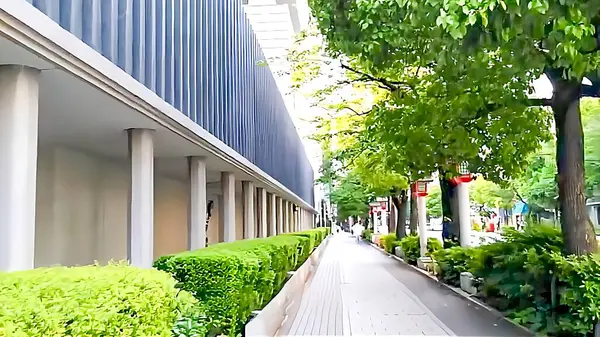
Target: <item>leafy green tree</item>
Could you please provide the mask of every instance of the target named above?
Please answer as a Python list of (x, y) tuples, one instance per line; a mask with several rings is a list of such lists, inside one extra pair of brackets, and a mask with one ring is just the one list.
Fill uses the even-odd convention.
[[(479, 207), (481, 212), (485, 212), (485, 209), (488, 209), (497, 207), (505, 209), (511, 209), (514, 205), (515, 194), (513, 190), (508, 188), (504, 188), (493, 182), (484, 179), (480, 177), (469, 185), (471, 203)], [(486, 213), (481, 215), (487, 215)]]
[(337, 207), (337, 213), (338, 219), (345, 219), (351, 216), (356, 217), (363, 217), (368, 216), (369, 208), (368, 204), (372, 197), (372, 196), (356, 177), (352, 175), (348, 175), (341, 178), (338, 183), (331, 192), (331, 200)]
[(514, 184), (522, 197), (530, 204), (535, 204), (547, 209), (555, 209), (559, 207), (558, 202), (558, 190), (556, 178), (557, 171), (556, 167), (556, 163), (552, 160), (552, 156), (546, 155), (552, 152), (554, 146), (550, 143), (545, 143), (541, 151), (531, 156), (528, 162), (528, 167), (523, 176), (516, 180)]
[[(538, 205), (545, 209), (558, 209), (559, 205), (558, 200), (557, 170), (556, 163), (552, 158), (555, 151), (555, 146), (554, 142), (546, 142), (541, 149), (530, 157), (524, 175), (515, 181), (515, 186), (524, 199), (531, 203)], [(585, 198), (593, 198), (597, 192), (600, 181), (600, 99), (583, 99), (581, 104), (582, 108), (582, 120), (585, 137)]]
[[(397, 155), (387, 152), (377, 142), (365, 137), (365, 119), (374, 103), (387, 98), (387, 91), (372, 84), (371, 80), (344, 69), (338, 63), (332, 64), (331, 60), (323, 57), (324, 53), (323, 45), (319, 41), (318, 30), (310, 30), (302, 32), (288, 56), (292, 70), (293, 88), (312, 100), (313, 104), (322, 108), (327, 113), (314, 119), (315, 129), (314, 138), (327, 148), (336, 147), (334, 160), (338, 162), (343, 171), (350, 172), (365, 188), (376, 196), (390, 196), (397, 209), (398, 223), (404, 223), (406, 219), (409, 183), (404, 168), (394, 164), (398, 161)], [(397, 236), (401, 238), (406, 235), (404, 226), (398, 226)], [(416, 226), (416, 213), (411, 218), (411, 228)]]
[(428, 191), (428, 196), (426, 200), (427, 210), (428, 215), (432, 217), (442, 217), (441, 198), (441, 191), (439, 185), (435, 185)]
[[(597, 247), (593, 229), (585, 211), (584, 186), (584, 153), (579, 101), (582, 95), (598, 93), (597, 87), (582, 85), (584, 75), (596, 83), (598, 78), (595, 73), (600, 60), (600, 44), (596, 35), (596, 26), (600, 21), (598, 0), (485, 0), (375, 0), (355, 1), (309, 0), (321, 32), (325, 35), (331, 55), (346, 55), (360, 62), (362, 69), (390, 83), (399, 82), (400, 70), (412, 67), (436, 75), (430, 82), (434, 86), (445, 87), (443, 98), (450, 101), (445, 105), (429, 105), (430, 121), (445, 117), (451, 120), (459, 120), (461, 116), (484, 114), (487, 118), (474, 118), (477, 127), (490, 132), (490, 137), (481, 136), (456, 128), (459, 135), (487, 143), (487, 149), (501, 155), (498, 162), (482, 156), (479, 171), (492, 180), (512, 178), (520, 171), (518, 161), (530, 152), (526, 142), (519, 138), (511, 139), (507, 143), (521, 141), (514, 150), (497, 151), (493, 144), (506, 142), (494, 137), (503, 124), (487, 125), (488, 121), (497, 118), (510, 122), (508, 128), (522, 128), (528, 140), (537, 146), (536, 131), (529, 127), (532, 121), (538, 118), (539, 111), (527, 108), (533, 104), (550, 105), (553, 111), (557, 133), (556, 161), (558, 170), (559, 198), (565, 247), (568, 252), (578, 254), (596, 251)], [(552, 99), (533, 102), (526, 96), (533, 91), (532, 81), (545, 73), (553, 84), (554, 92)], [(477, 157), (464, 158), (477, 162)]]

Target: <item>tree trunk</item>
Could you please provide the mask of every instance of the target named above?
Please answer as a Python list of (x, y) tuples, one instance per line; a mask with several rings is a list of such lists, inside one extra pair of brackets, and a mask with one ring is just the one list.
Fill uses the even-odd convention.
[(417, 235), (418, 213), (417, 197), (416, 193), (411, 193), (410, 206), (410, 219), (409, 224), (410, 234)]
[(449, 180), (445, 178), (444, 172), (440, 172), (440, 184), (443, 222), (442, 222), (444, 230), (443, 231), (443, 240), (451, 240), (459, 243), (459, 227), (457, 221), (455, 221), (454, 214), (455, 207), (454, 202), (454, 187)]
[(554, 95), (552, 105), (555, 120), (557, 141), (556, 146), (556, 159), (558, 171), (559, 208), (561, 213), (561, 224), (566, 253), (580, 255), (598, 251), (594, 229), (586, 210), (584, 193), (585, 189), (584, 155), (583, 134), (579, 102), (581, 91), (581, 85), (577, 82), (559, 80), (554, 82)]
[(406, 190), (402, 190), (399, 195), (392, 196), (392, 201), (396, 207), (397, 211), (396, 235), (398, 240), (402, 239), (402, 238), (406, 237), (406, 226), (407, 202), (408, 198), (407, 195)]

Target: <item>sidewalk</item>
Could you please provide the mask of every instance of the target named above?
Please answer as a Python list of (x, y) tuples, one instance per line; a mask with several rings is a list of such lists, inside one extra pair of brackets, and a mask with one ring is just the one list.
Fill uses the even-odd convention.
[(280, 331), (280, 335), (393, 335), (414, 336), (418, 335), (439, 336), (527, 336), (522, 330), (499, 318), (490, 312), (475, 305), (401, 263), (383, 254), (365, 243), (357, 244), (354, 239), (343, 233), (332, 237), (329, 245), (313, 279), (306, 289), (298, 312), (286, 331)]

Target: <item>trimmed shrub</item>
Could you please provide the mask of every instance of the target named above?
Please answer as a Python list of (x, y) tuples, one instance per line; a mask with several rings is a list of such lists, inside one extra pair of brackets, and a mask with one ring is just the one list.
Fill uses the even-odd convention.
[(326, 228), (317, 228), (304, 231), (282, 234), (282, 236), (288, 235), (293, 236), (301, 237), (302, 239), (299, 246), (300, 247), (299, 256), (296, 266), (297, 269), (305, 262), (313, 251), (325, 238), (327, 234)]
[(299, 251), (298, 246), (307, 239), (290, 235), (281, 235), (269, 238), (237, 241), (229, 243), (221, 243), (202, 249), (159, 258), (155, 263), (156, 268), (171, 273), (179, 283), (178, 287), (191, 292), (206, 307), (208, 317), (217, 317), (221, 319), (220, 324), (223, 332), (233, 335), (240, 331), (253, 310), (260, 308), (272, 298), (274, 293), (280, 289), (285, 280), (287, 272), (294, 269), (298, 260)]
[(312, 229), (321, 233), (321, 241), (322, 241), (328, 236), (330, 232), (330, 228), (328, 227), (319, 227), (314, 229)]
[[(405, 261), (411, 264), (415, 264), (420, 256), (420, 242), (419, 236), (414, 235), (410, 235), (400, 240), (400, 245), (405, 256)], [(427, 243), (427, 256), (438, 250), (442, 249), (442, 244), (435, 238), (428, 238)]]
[(175, 281), (168, 274), (152, 269), (143, 269), (120, 264), (112, 264), (107, 266), (65, 267), (37, 268), (33, 270), (5, 273), (0, 273), (0, 336), (166, 336), (171, 336), (171, 332), (179, 318), (196, 320), (198, 330), (206, 332), (206, 329), (198, 324), (200, 312), (195, 299), (188, 293), (179, 291), (175, 286)]
[(394, 254), (395, 252), (395, 248), (397, 247), (401, 247), (401, 241), (397, 240), (398, 241), (394, 241), (392, 242), (391, 253)]
[(306, 234), (302, 235), (303, 234), (297, 235), (294, 233), (290, 233), (286, 234), (282, 234), (279, 236), (292, 236), (299, 240), (298, 244), (297, 253), (296, 263), (294, 265), (292, 269), (296, 269), (300, 267), (308, 258), (313, 250), (315, 246), (314, 241), (315, 243), (314, 237), (310, 235)]
[(444, 282), (457, 287), (460, 286), (460, 274), (463, 272), (469, 271), (470, 264), (473, 254), (473, 249), (469, 248), (464, 248), (459, 246), (446, 249), (439, 250), (433, 253), (432, 256), (438, 267), (437, 271), (438, 277)]
[(367, 241), (372, 242), (372, 239), (373, 231), (369, 229), (362, 231), (362, 238), (366, 240)]
[(385, 235), (381, 237), (380, 241), (383, 245), (384, 250), (389, 253), (393, 253), (393, 243), (397, 241), (397, 238), (395, 232), (391, 234)]
[(416, 264), (417, 260), (420, 256), (420, 250), (419, 237), (414, 235), (410, 235), (400, 240), (400, 244), (405, 257), (406, 262), (412, 264)]
[[(550, 226), (536, 225), (527, 227), (521, 232), (508, 228), (502, 233), (505, 240), (471, 249), (456, 248), (446, 249), (435, 254), (442, 280), (458, 286), (460, 272), (470, 271), (476, 280), (479, 294), (489, 304), (506, 313), (517, 323), (528, 326), (533, 330), (546, 333), (549, 327), (555, 332), (561, 329), (569, 336), (576, 336), (578, 331), (584, 331), (590, 322), (584, 315), (572, 318), (579, 314), (571, 312), (569, 308), (578, 308), (572, 303), (580, 303), (585, 306), (586, 300), (572, 302), (564, 300), (573, 292), (572, 286), (581, 286), (588, 281), (570, 283), (572, 272), (566, 272), (568, 265), (574, 265), (577, 260), (562, 260), (563, 273), (556, 270), (561, 258), (562, 240), (559, 230)], [(558, 296), (552, 289), (556, 274), (563, 275), (561, 297), (562, 309), (554, 304)], [(589, 282), (582, 287), (582, 291), (588, 291)], [(596, 304), (600, 299), (600, 292), (595, 295)], [(561, 312), (569, 314), (560, 316)], [(554, 327), (557, 323), (559, 328)]]
[(238, 251), (232, 251), (206, 248), (201, 250), (169, 256), (160, 257), (155, 263), (155, 267), (171, 273), (178, 282), (177, 286), (192, 293), (196, 299), (200, 300), (206, 307), (208, 316), (222, 319), (219, 325), (223, 333), (234, 334), (241, 329), (243, 323), (250, 314), (251, 310), (258, 307), (258, 296), (254, 288), (259, 276), (259, 259), (246, 252)]
[(327, 231), (323, 229), (312, 229), (307, 231), (278, 235), (273, 237), (216, 244), (204, 249), (161, 257), (155, 263), (156, 268), (169, 272), (179, 282), (178, 287), (192, 293), (206, 308), (207, 317), (220, 318), (220, 332), (234, 336), (240, 332), (253, 310), (259, 309), (268, 303), (284, 284), (288, 273), (301, 265), (311, 254), (315, 246), (322, 241)]
[(427, 255), (430, 256), (434, 253), (438, 251), (443, 249), (443, 246), (441, 242), (436, 238), (428, 238), (427, 243)]
[(561, 294), (558, 299), (558, 306), (555, 311), (556, 313), (556, 334), (564, 336), (586, 336), (591, 335), (600, 315), (600, 281), (600, 257), (597, 255), (579, 256), (571, 256), (565, 257), (558, 253), (554, 253), (552, 259), (554, 263), (558, 286), (557, 293)]

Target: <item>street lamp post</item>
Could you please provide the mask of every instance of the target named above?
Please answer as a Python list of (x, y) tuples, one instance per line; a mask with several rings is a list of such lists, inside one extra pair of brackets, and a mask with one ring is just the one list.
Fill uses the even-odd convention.
[(473, 180), (473, 176), (469, 171), (467, 163), (463, 162), (458, 167), (459, 176), (454, 178), (453, 182), (456, 186), (456, 193), (458, 204), (459, 233), (460, 239), (460, 244), (462, 247), (466, 247), (470, 246), (470, 235), (471, 231), (470, 214), (470, 208), (468, 184)]
[(431, 182), (431, 180), (421, 180), (416, 182), (413, 186), (414, 190), (412, 192), (416, 194), (417, 198), (418, 216), (418, 228), (420, 247), (420, 254), (421, 258), (425, 258), (427, 251), (427, 239), (426, 217), (427, 213), (426, 206), (426, 198), (428, 194), (427, 187), (428, 182)]

